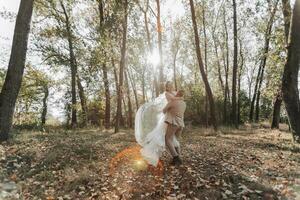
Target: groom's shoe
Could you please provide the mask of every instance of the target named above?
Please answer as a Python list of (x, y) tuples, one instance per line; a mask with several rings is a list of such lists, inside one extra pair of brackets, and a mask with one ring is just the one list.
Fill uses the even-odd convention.
[(171, 163), (171, 165), (175, 165), (178, 166), (182, 164), (182, 161), (179, 156), (175, 156), (174, 158), (173, 156), (173, 159)]

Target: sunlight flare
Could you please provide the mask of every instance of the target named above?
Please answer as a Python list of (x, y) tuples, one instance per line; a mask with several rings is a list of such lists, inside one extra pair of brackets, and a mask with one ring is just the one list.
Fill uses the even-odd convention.
[(123, 167), (130, 169), (132, 169), (136, 172), (143, 171), (147, 171), (156, 176), (162, 176), (164, 167), (162, 160), (161, 162), (160, 160), (156, 168), (150, 165), (148, 165), (147, 161), (144, 160), (140, 153), (141, 147), (139, 146), (132, 146), (134, 147), (129, 147), (123, 150), (111, 159), (110, 164), (110, 175), (112, 175), (119, 172), (120, 169), (121, 171)]
[(138, 160), (134, 160), (133, 164), (133, 168), (136, 170), (141, 171), (146, 170), (148, 167), (148, 165), (146, 161), (142, 159), (136, 159)]
[(157, 49), (153, 50), (150, 54), (149, 52), (147, 59), (149, 63), (151, 63), (155, 68), (159, 63), (160, 57), (159, 53)]

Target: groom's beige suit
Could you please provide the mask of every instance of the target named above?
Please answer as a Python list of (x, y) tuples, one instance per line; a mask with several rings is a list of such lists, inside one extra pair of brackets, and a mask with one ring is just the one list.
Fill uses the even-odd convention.
[(165, 114), (165, 121), (168, 125), (166, 135), (166, 145), (173, 157), (178, 156), (179, 152), (177, 152), (174, 146), (173, 141), (173, 137), (178, 136), (181, 132), (184, 126), (184, 113), (186, 109), (186, 103), (182, 100), (174, 100), (170, 102), (169, 102), (163, 110)]

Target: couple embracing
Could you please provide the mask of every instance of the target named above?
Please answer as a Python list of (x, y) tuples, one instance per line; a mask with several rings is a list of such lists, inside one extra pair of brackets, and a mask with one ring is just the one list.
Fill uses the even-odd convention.
[(167, 82), (165, 85), (165, 92), (158, 97), (152, 101), (145, 104), (140, 107), (137, 112), (135, 122), (135, 134), (137, 142), (142, 146), (141, 153), (144, 159), (150, 164), (156, 167), (162, 154), (166, 149), (167, 149), (173, 158), (171, 162), (172, 165), (180, 165), (182, 162), (180, 158), (180, 142), (179, 144), (178, 139), (184, 127), (184, 113), (186, 108), (186, 104), (184, 101), (184, 90), (174, 91), (172, 82)]

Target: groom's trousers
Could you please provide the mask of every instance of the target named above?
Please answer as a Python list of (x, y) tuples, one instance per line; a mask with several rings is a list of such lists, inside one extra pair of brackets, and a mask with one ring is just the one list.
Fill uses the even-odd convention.
[(166, 134), (165, 141), (166, 141), (166, 145), (170, 152), (173, 157), (178, 156), (179, 156), (177, 151), (176, 150), (173, 142), (174, 140), (175, 135), (177, 135), (182, 131), (182, 127), (181, 127), (171, 124), (168, 123)]

